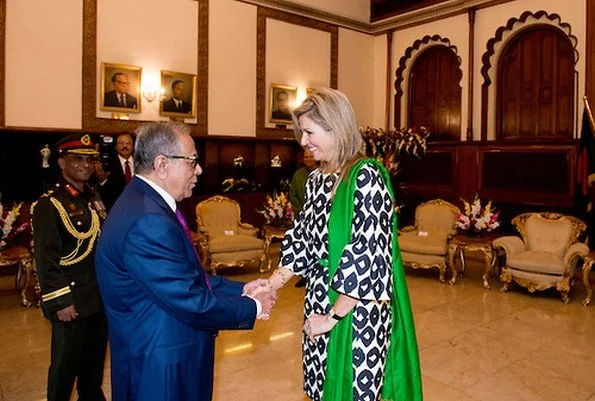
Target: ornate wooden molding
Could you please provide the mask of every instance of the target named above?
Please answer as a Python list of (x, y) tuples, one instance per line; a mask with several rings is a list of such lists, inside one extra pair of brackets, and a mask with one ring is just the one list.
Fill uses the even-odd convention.
[(271, 9), (302, 16), (312, 19), (318, 20), (357, 31), (364, 33), (370, 33), (370, 23), (359, 21), (354, 19), (326, 12), (310, 7), (298, 4), (285, 0), (236, 0), (244, 3), (251, 4)]
[[(573, 45), (575, 64), (578, 62), (579, 56), (577, 48), (578, 41), (577, 37), (572, 34), (572, 30), (570, 24), (563, 22), (558, 14), (548, 14), (545, 10), (541, 10), (534, 13), (530, 11), (523, 12), (519, 18), (514, 17), (509, 19), (506, 25), (498, 27), (495, 34), (487, 43), (486, 50), (481, 59), (482, 63), (481, 73), (484, 80), (482, 85), (481, 118), (481, 140), (486, 141), (488, 137), (489, 112), (490, 108), (489, 102), (493, 88), (490, 88), (493, 79), (490, 75), (492, 71), (492, 58), (502, 47), (509, 39), (512, 32), (523, 30), (526, 26), (547, 23), (542, 21), (547, 21), (549, 25), (556, 27), (565, 33)], [(494, 110), (496, 106), (491, 106)]]
[(591, 104), (595, 104), (595, 3), (592, 1), (586, 1), (586, 34), (585, 43), (586, 63), (585, 90), (585, 94), (588, 98)]
[(198, 51), (197, 53), (198, 57), (197, 64), (198, 68), (196, 85), (197, 101), (197, 132), (198, 136), (208, 136), (208, 130), (208, 66), (209, 34), (209, 0), (198, 0)]
[(475, 9), (468, 9), (469, 27), (468, 62), (468, 85), (467, 98), (468, 102), (467, 113), (467, 122), (466, 141), (473, 141), (473, 105), (474, 73), (474, 50), (475, 28), (475, 16), (476, 12)]
[[(135, 130), (139, 124), (154, 121), (132, 120), (122, 120), (97, 117), (97, 4), (97, 0), (83, 0), (83, 47), (82, 52), (83, 56), (82, 63), (82, 127), (83, 131), (110, 133)], [(193, 135), (206, 135), (208, 120), (208, 20), (208, 0), (198, 0), (199, 13), (198, 42), (198, 77), (197, 82), (198, 124), (187, 124), (191, 126), (197, 126), (198, 131), (193, 132)]]
[(6, 49), (6, 0), (0, 0), (0, 127), (5, 127), (5, 83), (6, 65), (5, 61)]
[(485, 8), (508, 2), (514, 0), (449, 0), (389, 17), (372, 23), (364, 22), (327, 12), (314, 8), (298, 4), (285, 0), (235, 0), (244, 3), (251, 4), (311, 18), (364, 33), (376, 35), (382, 35), (390, 31), (408, 28), (413, 26), (425, 24), (433, 21), (465, 13), (470, 8), (478, 9)]
[(256, 80), (257, 84), (256, 89), (256, 137), (293, 138), (293, 131), (289, 129), (273, 128), (269, 128), (265, 126), (266, 96), (267, 91), (266, 84), (266, 21), (268, 18), (323, 31), (330, 33), (331, 37), (330, 62), (330, 85), (333, 89), (338, 87), (338, 27), (318, 20), (264, 7), (258, 7), (257, 14), (257, 73)]
[[(452, 50), (454, 53), (458, 55), (457, 47), (453, 45), (452, 46), (449, 38), (444, 38), (436, 34), (431, 36), (427, 35), (422, 38), (415, 41), (412, 46), (407, 48), (404, 55), (400, 58), (398, 67), (395, 74), (396, 75), (395, 88), (396, 91), (394, 99), (394, 117), (395, 127), (401, 127), (401, 121), (400, 114), (401, 108), (401, 99), (404, 92), (402, 86), (402, 84), (405, 79), (405, 72), (410, 66), (409, 64), (414, 56), (428, 46), (440, 45), (445, 46)], [(459, 64), (459, 69), (460, 75), (462, 78), (462, 71), (460, 67), (461, 63), (461, 58), (457, 55), (457, 59)]]

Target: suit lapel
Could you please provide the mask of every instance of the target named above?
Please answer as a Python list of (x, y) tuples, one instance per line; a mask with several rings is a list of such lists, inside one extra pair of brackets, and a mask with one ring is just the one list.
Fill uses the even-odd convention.
[(176, 223), (184, 233), (186, 240), (194, 251), (193, 253), (196, 260), (197, 270), (201, 271), (201, 279), (205, 280), (204, 274), (206, 274), (202, 266), (202, 263), (192, 241), (187, 237), (183, 228), (176, 215), (162, 197), (152, 187), (142, 180), (135, 176), (128, 186), (144, 194), (158, 204), (168, 216), (176, 222)]

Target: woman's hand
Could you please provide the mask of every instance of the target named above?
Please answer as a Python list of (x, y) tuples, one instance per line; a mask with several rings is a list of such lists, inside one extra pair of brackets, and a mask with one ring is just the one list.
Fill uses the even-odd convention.
[(315, 337), (325, 333), (330, 332), (332, 328), (336, 325), (337, 321), (333, 319), (328, 315), (313, 314), (310, 318), (307, 319), (303, 326), (303, 330), (308, 337), (311, 342), (315, 342)]

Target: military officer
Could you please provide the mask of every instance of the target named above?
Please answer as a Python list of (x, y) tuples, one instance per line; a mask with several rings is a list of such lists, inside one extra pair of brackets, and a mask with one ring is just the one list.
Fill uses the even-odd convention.
[(35, 255), (35, 261), (42, 293), (41, 305), (45, 316), (52, 324), (51, 361), (48, 377), (47, 401), (69, 401), (76, 377), (79, 401), (106, 401), (101, 387), (107, 342), (107, 324), (96, 280), (94, 264), (94, 253), (102, 222), (105, 217), (105, 210), (99, 196), (87, 183), (93, 173), (98, 154), (96, 148), (88, 134), (74, 134), (58, 142), (56, 148), (61, 175), (60, 181), (52, 191), (45, 193), (32, 208)]

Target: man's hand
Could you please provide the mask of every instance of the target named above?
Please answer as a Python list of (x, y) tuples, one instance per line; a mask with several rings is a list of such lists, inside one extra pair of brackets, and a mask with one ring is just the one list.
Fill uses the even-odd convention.
[(65, 322), (69, 322), (77, 318), (78, 317), (78, 313), (77, 313), (74, 305), (71, 305), (67, 307), (57, 311), (56, 314), (58, 320)]
[(275, 292), (271, 292), (267, 291), (268, 292), (260, 292), (250, 297), (258, 300), (262, 304), (262, 309), (261, 314), (256, 318), (262, 320), (268, 320), (270, 316), (271, 311), (275, 303), (277, 296)]
[(105, 171), (101, 162), (102, 161), (97, 161), (95, 164), (95, 174), (99, 183), (102, 184), (108, 177), (110, 173)]

